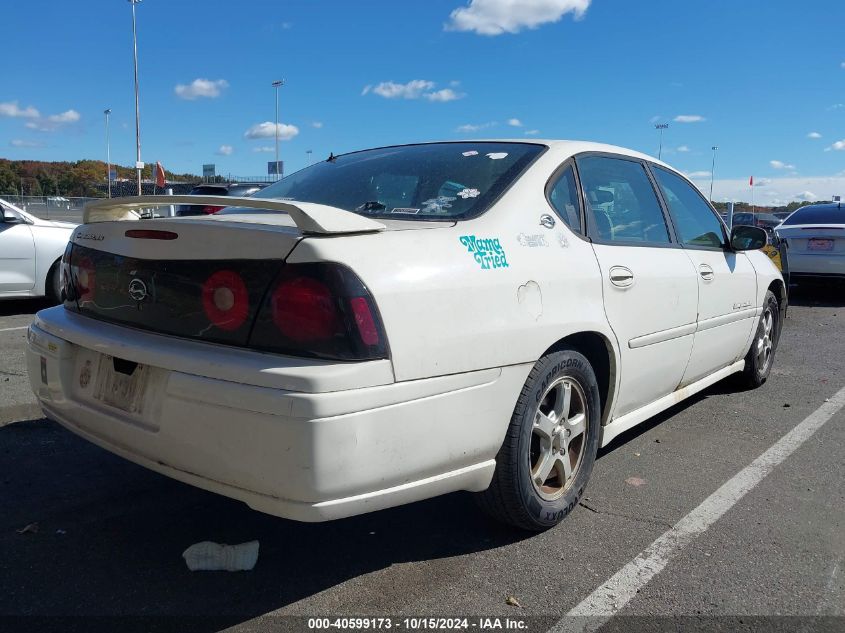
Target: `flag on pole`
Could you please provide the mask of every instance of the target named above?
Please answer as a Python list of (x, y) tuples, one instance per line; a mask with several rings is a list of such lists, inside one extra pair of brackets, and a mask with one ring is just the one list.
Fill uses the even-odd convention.
[(749, 186), (753, 187), (753, 176), (751, 176), (749, 182)]
[(166, 178), (164, 169), (160, 162), (157, 161), (156, 164), (156, 177), (155, 175), (156, 186), (163, 189), (166, 185)]

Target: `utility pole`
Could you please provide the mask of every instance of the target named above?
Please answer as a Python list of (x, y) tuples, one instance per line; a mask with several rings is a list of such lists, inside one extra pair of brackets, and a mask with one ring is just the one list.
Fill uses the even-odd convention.
[(662, 154), (662, 143), (663, 131), (669, 127), (669, 123), (663, 123), (659, 124), (655, 124), (655, 129), (659, 130), (659, 145), (658, 158), (660, 161)]
[(136, 137), (136, 160), (137, 182), (137, 192), (139, 196), (142, 194), (142, 172), (144, 165), (141, 159), (139, 100), (138, 66), (137, 43), (136, 16), (135, 5), (143, 0), (128, 0), (132, 7), (133, 44), (134, 62), (135, 109)]
[(279, 88), (284, 85), (284, 80), (274, 80), (271, 85), (275, 90), (275, 125), (274, 129), (275, 143), (275, 174), (277, 178), (281, 176), (279, 172)]
[(311, 156), (312, 158), (312, 150), (308, 149), (310, 150), (306, 150), (307, 158), (307, 163), (309, 167), (312, 163)]
[(111, 109), (107, 109), (103, 111), (105, 116), (106, 140), (107, 166), (108, 199), (112, 197), (111, 190), (111, 180), (110, 147), (110, 137), (109, 118), (111, 113)]
[(713, 187), (715, 171), (715, 165), (716, 153), (719, 148), (716, 146), (712, 146), (713, 155), (712, 159), (711, 170), (711, 174), (710, 193), (709, 198), (712, 204), (713, 198)]

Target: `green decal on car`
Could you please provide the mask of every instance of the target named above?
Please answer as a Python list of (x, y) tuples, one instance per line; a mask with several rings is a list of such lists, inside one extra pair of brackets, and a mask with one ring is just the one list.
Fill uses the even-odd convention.
[(501, 244), (499, 238), (479, 238), (474, 235), (466, 235), (459, 238), (462, 245), (466, 247), (468, 252), (473, 254), (475, 261), (480, 265), (481, 269), (488, 269), (509, 267), (504, 249)]

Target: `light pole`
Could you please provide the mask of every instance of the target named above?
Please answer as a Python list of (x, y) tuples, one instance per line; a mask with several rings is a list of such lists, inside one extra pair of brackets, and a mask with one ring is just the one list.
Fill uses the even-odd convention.
[(310, 166), (312, 162), (311, 158), (312, 154), (312, 150), (308, 149), (310, 150), (306, 150), (307, 158), (307, 164)]
[(275, 143), (275, 173), (277, 177), (280, 177), (279, 168), (279, 88), (284, 85), (284, 80), (274, 80), (271, 85), (275, 90), (275, 125), (274, 129)]
[(659, 144), (658, 159), (661, 160), (662, 150), (662, 142), (663, 130), (668, 129), (669, 125), (668, 123), (663, 123), (661, 124), (655, 124), (655, 129), (659, 130)]
[(709, 198), (712, 204), (713, 194), (713, 187), (715, 171), (715, 165), (716, 153), (718, 149), (718, 146), (712, 146), (713, 156), (712, 158), (711, 171), (710, 195)]
[(137, 184), (138, 196), (142, 194), (141, 180), (144, 165), (141, 160), (140, 124), (139, 105), (138, 59), (137, 52), (136, 12), (134, 6), (143, 0), (128, 0), (132, 6), (133, 45), (134, 61), (135, 110), (136, 128), (136, 160)]
[(107, 164), (108, 198), (111, 198), (111, 180), (110, 157), (110, 142), (109, 119), (111, 113), (111, 109), (106, 109), (104, 112), (105, 118), (106, 140)]

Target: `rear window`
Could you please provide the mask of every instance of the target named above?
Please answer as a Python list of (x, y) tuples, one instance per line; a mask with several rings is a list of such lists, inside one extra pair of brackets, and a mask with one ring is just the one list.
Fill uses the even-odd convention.
[(317, 203), (336, 207), (368, 216), (401, 219), (461, 219), (482, 214), (546, 148), (541, 145), (521, 143), (469, 142), (412, 145), (368, 150), (334, 157), (301, 170), (256, 193), (254, 197)]
[(194, 188), (190, 191), (190, 195), (227, 195), (227, 190), (225, 187), (211, 186), (199, 186)]
[(246, 197), (250, 196), (261, 189), (261, 187), (254, 185), (244, 185), (240, 186), (231, 186), (228, 190), (228, 195), (233, 196)]
[(841, 209), (836, 206), (823, 207), (821, 206), (808, 206), (798, 209), (784, 221), (784, 225), (819, 224), (841, 224), (845, 223), (845, 209)]

